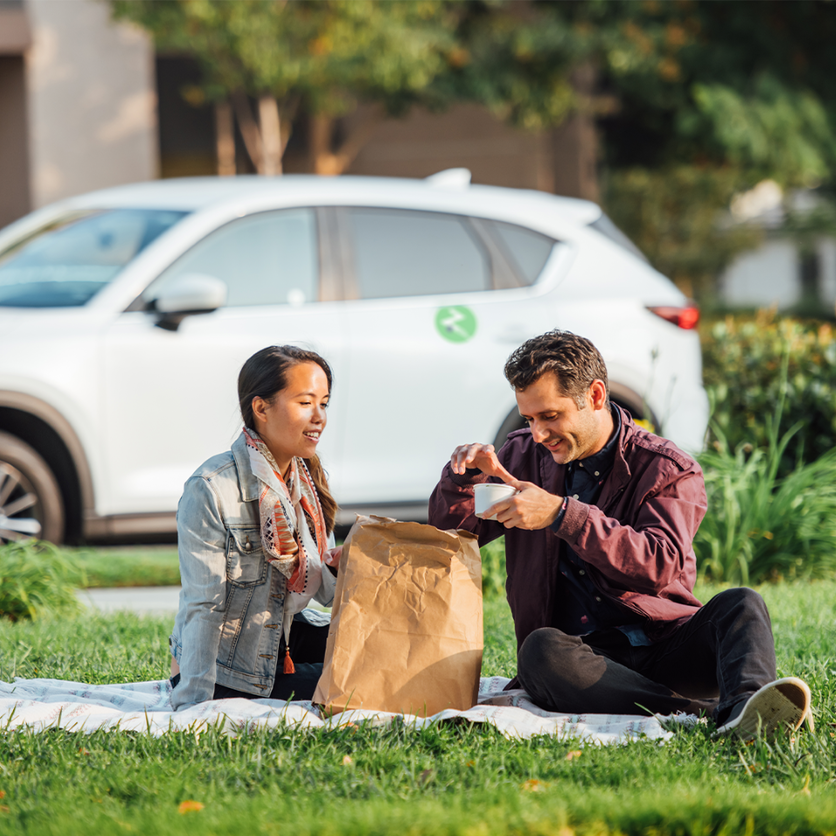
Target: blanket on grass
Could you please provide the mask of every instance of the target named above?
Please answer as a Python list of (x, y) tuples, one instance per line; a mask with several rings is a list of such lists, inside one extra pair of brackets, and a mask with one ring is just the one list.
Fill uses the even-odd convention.
[(385, 725), (402, 722), (417, 729), (443, 721), (461, 721), (492, 724), (509, 739), (525, 739), (540, 735), (562, 737), (600, 744), (619, 744), (642, 738), (663, 741), (673, 736), (666, 724), (687, 721), (681, 714), (672, 718), (649, 716), (550, 713), (535, 706), (523, 690), (502, 691), (509, 680), (501, 677), (481, 678), (478, 704), (467, 711), (446, 710), (426, 718), (367, 710), (353, 710), (325, 719), (310, 701), (283, 702), (269, 699), (230, 699), (209, 701), (181, 711), (173, 711), (170, 700), (171, 688), (169, 680), (106, 685), (95, 685), (51, 679), (17, 679), (12, 683), (0, 682), (0, 730), (25, 728), (40, 732), (54, 727), (87, 733), (100, 729), (115, 729), (159, 736), (172, 731), (198, 732), (215, 726), (233, 737), (256, 728), (271, 728), (287, 724), (310, 729), (335, 729), (350, 724)]

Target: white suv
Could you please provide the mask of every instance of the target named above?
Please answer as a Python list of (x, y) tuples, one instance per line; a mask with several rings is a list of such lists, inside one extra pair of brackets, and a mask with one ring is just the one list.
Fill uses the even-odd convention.
[(0, 232), (0, 541), (29, 535), (59, 541), (171, 533), (182, 483), (205, 458), (228, 448), (240, 428), (235, 383), (243, 360), (267, 344), (295, 343), (316, 349), (333, 365), (335, 379), (329, 425), (320, 448), (345, 524), (360, 510), (425, 520), (427, 499), (452, 448), (467, 441), (499, 442), (521, 423), (502, 368), (509, 353), (527, 338), (557, 327), (590, 337), (608, 362), (612, 398), (688, 450), (700, 449), (708, 419), (694, 309), (668, 279), (656, 272), (593, 203), (536, 192), (470, 185), (467, 172), (456, 170), (419, 181), (376, 178), (250, 177), (167, 180), (115, 188), (64, 201), (33, 213)]

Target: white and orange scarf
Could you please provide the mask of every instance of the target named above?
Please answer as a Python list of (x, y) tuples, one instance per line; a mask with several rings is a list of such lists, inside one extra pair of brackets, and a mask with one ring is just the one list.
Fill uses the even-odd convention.
[(323, 565), (336, 567), (338, 562), (328, 550), (328, 537), (321, 505), (313, 480), (303, 459), (292, 458), (287, 484), (273, 456), (259, 435), (253, 430), (243, 428), (251, 469), (260, 483), (259, 506), (261, 541), (267, 559), (286, 579), (286, 596), (284, 604), (283, 629), (286, 647), (284, 673), (295, 673), (289, 649), (290, 629), (294, 614), (303, 610), (319, 589), (322, 581)]

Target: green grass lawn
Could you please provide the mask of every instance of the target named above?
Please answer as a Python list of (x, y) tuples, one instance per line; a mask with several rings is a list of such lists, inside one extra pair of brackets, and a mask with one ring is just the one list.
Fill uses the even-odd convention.
[(178, 554), (176, 545), (163, 545), (159, 546), (133, 546), (90, 548), (66, 548), (62, 549), (84, 569), (87, 587), (126, 587), (179, 585), (180, 579)]
[[(742, 745), (730, 739), (711, 740), (709, 727), (683, 728), (664, 746), (647, 740), (612, 748), (579, 747), (576, 742), (545, 738), (508, 742), (491, 727), (451, 725), (415, 732), (401, 727), (350, 729), (329, 733), (286, 728), (232, 739), (210, 731), (199, 737), (183, 732), (156, 739), (131, 733), (99, 732), (86, 736), (58, 730), (37, 735), (21, 732), (0, 734), (0, 834), (58, 834), (125, 833), (150, 834), (449, 834), (541, 834), (742, 835), (836, 833), (836, 581), (774, 585), (761, 589), (773, 615), (780, 674), (807, 678), (814, 694), (817, 730), (788, 740)], [(127, 615), (87, 615), (70, 620), (0, 623), (0, 680), (9, 681), (14, 676), (67, 678), (100, 683), (162, 678), (166, 675), (169, 620)], [(512, 674), (512, 624), (504, 601), (487, 601), (485, 674)], [(200, 802), (201, 810), (178, 812), (183, 801)], [(719, 588), (701, 588), (704, 600)]]

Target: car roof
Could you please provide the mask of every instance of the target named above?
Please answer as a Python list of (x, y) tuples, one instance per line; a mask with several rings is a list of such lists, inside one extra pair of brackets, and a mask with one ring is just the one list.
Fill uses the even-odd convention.
[(344, 205), (360, 202), (367, 205), (379, 201), (384, 205), (410, 206), (413, 202), (422, 209), (437, 196), (441, 202), (460, 211), (471, 209), (479, 215), (485, 209), (509, 208), (511, 203), (531, 210), (539, 203), (545, 211), (558, 212), (566, 219), (582, 225), (594, 222), (602, 215), (599, 205), (585, 200), (557, 196), (540, 191), (455, 183), (449, 184), (443, 180), (353, 176), (325, 177), (310, 175), (285, 175), (278, 177), (240, 175), (232, 177), (207, 177), (175, 178), (118, 186), (81, 195), (64, 202), (75, 207), (125, 207), (199, 211), (228, 201), (264, 200), (274, 196), (283, 202)]

